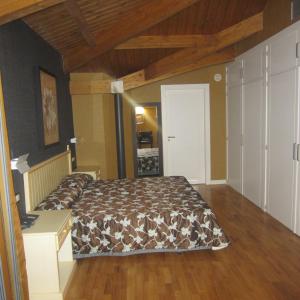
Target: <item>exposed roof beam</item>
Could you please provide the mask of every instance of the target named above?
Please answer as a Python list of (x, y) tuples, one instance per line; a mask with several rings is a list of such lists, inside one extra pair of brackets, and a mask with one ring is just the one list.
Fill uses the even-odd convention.
[(142, 36), (136, 37), (129, 40), (115, 47), (115, 49), (135, 49), (168, 48), (186, 48), (197, 47), (203, 45), (212, 44), (215, 39), (215, 35), (186, 34), (188, 35), (162, 35)]
[(145, 74), (146, 80), (153, 79), (167, 73), (171, 72), (172, 70), (191, 63), (200, 59), (206, 56), (214, 53), (234, 44), (239, 41), (246, 38), (259, 31), (263, 30), (263, 15), (264, 14), (260, 13), (228, 28), (215, 35), (216, 39), (215, 42), (195, 48), (190, 48), (178, 51), (148, 66), (145, 70)]
[(169, 78), (178, 75), (188, 72), (207, 67), (214, 65), (220, 64), (227, 63), (235, 59), (235, 52), (233, 48), (229, 48), (219, 52), (215, 53), (198, 60), (186, 65), (172, 69), (168, 73), (162, 74), (162, 75), (152, 79), (147, 79), (145, 76), (145, 69), (139, 71), (125, 76), (118, 80), (123, 80), (124, 88), (125, 91), (139, 87), (154, 82)]
[(137, 35), (151, 27), (174, 15), (180, 11), (190, 6), (199, 0), (152, 0), (150, 1), (146, 1), (145, 4), (120, 17), (118, 21), (112, 25), (110, 29), (104, 31), (98, 32), (95, 37), (96, 41), (96, 46), (92, 48), (86, 46), (78, 47), (65, 55), (64, 58), (64, 66), (67, 71), (73, 70), (85, 64), (98, 56), (115, 47), (119, 44)]
[(82, 36), (86, 42), (88, 46), (95, 46), (95, 39), (92, 34), (88, 28), (88, 25), (86, 20), (84, 17), (76, 0), (66, 0), (65, 2), (65, 6), (68, 12), (72, 17), (76, 23)]
[(70, 91), (71, 95), (77, 95), (94, 94), (111, 93), (111, 82), (112, 80), (107, 79), (103, 79), (99, 80), (95, 79), (93, 80), (71, 80), (70, 83)]
[[(234, 58), (234, 49), (230, 48), (222, 51), (222, 52), (213, 54), (188, 65), (175, 69), (168, 73), (154, 79), (148, 80), (145, 79), (145, 73), (144, 69), (134, 73), (125, 76), (119, 79), (123, 81), (125, 91), (145, 85), (150, 83), (169, 78), (173, 76), (181, 74), (213, 65), (226, 63), (232, 61)], [(86, 80), (82, 81), (76, 80), (70, 80), (70, 91), (71, 95), (101, 94), (106, 93), (111, 93), (111, 80)]]
[(66, 0), (1, 0), (0, 3), (0, 25), (2, 25), (9, 22), (26, 16), (27, 15), (31, 14), (50, 7), (63, 2)]

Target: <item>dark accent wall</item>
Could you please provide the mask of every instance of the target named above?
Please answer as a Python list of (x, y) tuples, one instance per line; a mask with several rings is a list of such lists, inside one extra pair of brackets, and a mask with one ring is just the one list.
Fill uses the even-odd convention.
[[(13, 158), (29, 152), (29, 157), (28, 161), (30, 166), (38, 163), (64, 151), (65, 151), (70, 138), (74, 136), (72, 112), (72, 104), (68, 86), (70, 76), (63, 73), (62, 59), (59, 53), (21, 21), (17, 21), (0, 27), (0, 71), (2, 76), (2, 80), (5, 103), (5, 107), (11, 156)], [(38, 117), (40, 113), (37, 108), (38, 95), (37, 72), (38, 66), (55, 75), (57, 80), (57, 88), (58, 108), (60, 135), (60, 143), (56, 145), (45, 148), (41, 139), (40, 131), (42, 124), (38, 121), (42, 118)], [(25, 206), (23, 180), (23, 176), (17, 171), (13, 171), (15, 192), (21, 194), (21, 200), (19, 205), (19, 209), (22, 214), (25, 212)], [(75, 152), (73, 148), (73, 156), (75, 156)]]

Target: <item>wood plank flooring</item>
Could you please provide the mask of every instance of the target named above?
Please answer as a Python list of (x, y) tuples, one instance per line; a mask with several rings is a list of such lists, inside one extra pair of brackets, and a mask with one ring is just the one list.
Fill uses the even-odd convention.
[(102, 257), (79, 260), (78, 267), (66, 298), (68, 300), (129, 300), (182, 299), (186, 300), (213, 299), (263, 300), (274, 299), (300, 299), (300, 239), (278, 222), (227, 186), (201, 186), (196, 187), (215, 212), (219, 223), (231, 241), (231, 245), (222, 251), (200, 251), (181, 254), (151, 254), (123, 257)]

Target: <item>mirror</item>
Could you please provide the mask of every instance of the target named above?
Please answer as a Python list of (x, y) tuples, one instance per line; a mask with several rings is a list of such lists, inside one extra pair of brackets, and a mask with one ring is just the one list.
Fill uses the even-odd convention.
[(161, 124), (160, 107), (160, 103), (154, 103), (150, 104), (145, 104), (142, 106), (135, 106), (135, 138), (136, 152), (135, 159), (136, 177), (154, 176), (158, 176), (162, 175), (161, 148)]

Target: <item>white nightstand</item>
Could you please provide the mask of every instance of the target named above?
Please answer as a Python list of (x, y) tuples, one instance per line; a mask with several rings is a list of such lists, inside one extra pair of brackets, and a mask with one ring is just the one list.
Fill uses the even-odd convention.
[(100, 167), (96, 166), (79, 166), (71, 173), (83, 173), (88, 174), (92, 176), (94, 180), (99, 180), (100, 178)]
[(72, 221), (71, 210), (59, 210), (55, 211), (34, 211), (33, 214), (38, 214), (39, 218), (35, 222), (33, 226), (22, 231), (23, 235), (28, 281), (30, 300), (64, 300), (64, 295), (71, 280), (72, 275), (75, 269), (76, 263), (73, 259), (72, 253), (71, 234)]

